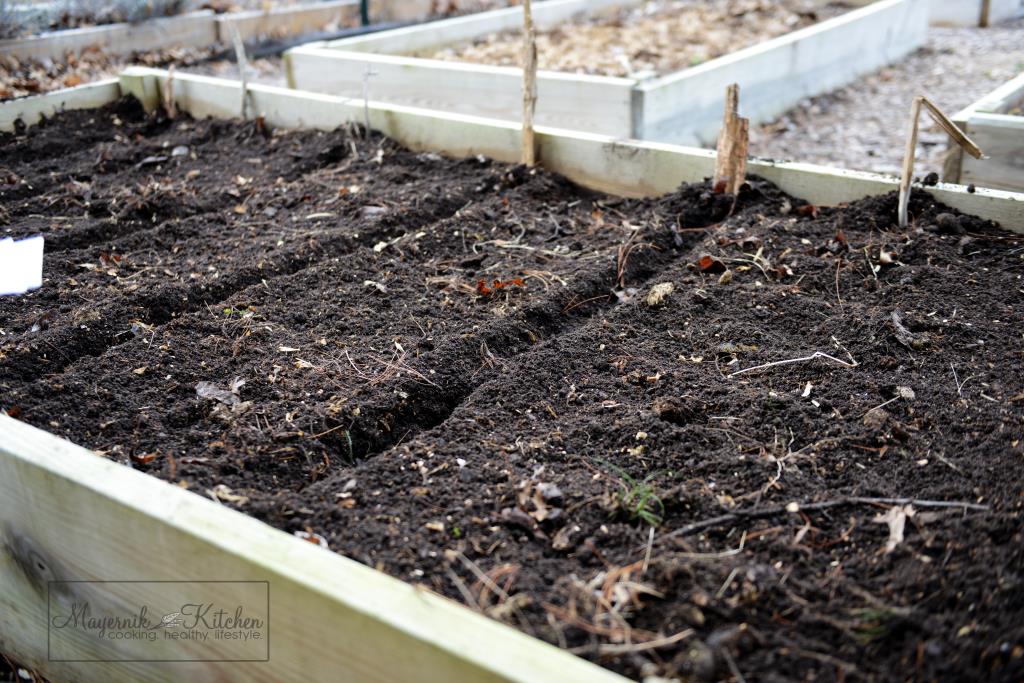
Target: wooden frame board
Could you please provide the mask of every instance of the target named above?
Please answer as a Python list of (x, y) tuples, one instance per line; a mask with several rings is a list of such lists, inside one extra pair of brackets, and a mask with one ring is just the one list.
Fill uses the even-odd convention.
[(1017, 113), (1024, 105), (1024, 73), (1015, 78), (953, 116), (953, 121), (975, 141), (986, 155), (984, 159), (976, 159), (963, 153), (959, 146), (951, 142), (944, 169), (944, 177), (947, 181), (1018, 192), (1024, 192), (1024, 116)]
[[(446, 600), (279, 531), (197, 495), (109, 461), (60, 438), (0, 415), (0, 651), (57, 680), (93, 680), (159, 683), (187, 680), (420, 681), (613, 682), (622, 678)], [(117, 583), (76, 585), (57, 597), (120, 606), (162, 600), (165, 584), (133, 584), (126, 581), (182, 582), (190, 601), (224, 600), (225, 591), (205, 581), (266, 581), (269, 585), (270, 658), (265, 662), (55, 662), (47, 658), (47, 582), (84, 579)], [(651, 142), (621, 141), (605, 136), (540, 128), (535, 131), (542, 164), (585, 186), (628, 196), (660, 194), (712, 174), (714, 152)], [(518, 161), (521, 130), (512, 123), (368, 102), (370, 125), (410, 148), (458, 157), (484, 153), (502, 161)], [(249, 86), (250, 106), (272, 127), (332, 129), (364, 117), (364, 101), (258, 85)], [(822, 205), (895, 190), (896, 179), (798, 164), (750, 160), (748, 170), (771, 179), (787, 191)], [(69, 108), (96, 107), (130, 92), (151, 109), (162, 105), (168, 73), (136, 66), (123, 72), (118, 89), (108, 83), (0, 104), (0, 123), (35, 114), (58, 102)], [(187, 74), (174, 74), (171, 94), (179, 110), (197, 117), (233, 117), (239, 112), (240, 82)], [(941, 185), (919, 189), (956, 208), (1001, 222), (1024, 234), (1024, 194), (980, 190), (972, 195), (961, 186)], [(171, 653), (187, 653), (192, 660), (215, 659), (218, 651), (195, 641)], [(126, 651), (111, 645), (100, 653), (115, 659)]]
[[(523, 10), (513, 7), (334, 41), (314, 43), (285, 52), (285, 66), (289, 87), (342, 96), (361, 97), (365, 86), (374, 100), (486, 117), (509, 118), (521, 111), (521, 69), (399, 56), (521, 26)], [(535, 120), (542, 125), (599, 132), (628, 131), (632, 128), (634, 79), (581, 75), (539, 71), (537, 75), (538, 103)], [(540, 29), (552, 27), (573, 16), (634, 2), (638, 0), (548, 0), (533, 7), (535, 25)]]
[[(880, 0), (841, 16), (710, 61), (702, 65), (657, 78), (613, 78), (538, 71), (537, 123), (618, 137), (706, 145), (712, 142), (721, 118), (725, 87), (732, 82), (740, 83), (745, 114), (755, 123), (766, 121), (788, 110), (803, 98), (835, 89), (922, 46), (926, 38), (929, 0)], [(371, 72), (369, 87), (372, 99), (467, 114), (516, 120), (519, 115), (521, 73), (519, 69), (408, 57), (402, 55), (471, 39), (519, 26), (522, 10), (511, 8), (369, 35), (302, 46), (284, 53), (290, 87), (349, 97), (362, 97), (365, 75)], [(534, 6), (535, 20), (541, 28), (554, 25), (582, 11), (582, 0), (551, 0)], [(602, 7), (626, 4), (626, 0), (602, 0), (586, 5), (589, 11)]]
[(895, 62), (924, 44), (927, 37), (928, 0), (882, 0), (832, 19), (730, 54), (690, 69), (639, 84), (640, 104), (639, 138), (713, 146), (724, 108), (724, 90), (730, 83), (740, 85), (742, 114), (754, 124), (770, 121), (784, 113), (804, 99), (837, 89), (887, 64)]
[[(107, 460), (64, 440), (0, 414), (0, 651), (57, 682), (83, 680), (134, 683), (166, 683), (219, 681), (422, 682), (477, 681), (519, 683), (574, 681), (614, 683), (625, 679), (440, 597), (268, 526), (208, 499)], [(268, 661), (224, 662), (225, 645), (190, 640), (152, 646), (156, 658), (179, 657), (190, 661), (117, 661), (138, 656), (135, 649), (113, 645), (88, 649), (89, 658), (115, 661), (51, 661), (48, 655), (48, 581), (115, 581), (72, 585), (71, 599), (90, 604), (93, 614), (163, 602), (169, 590), (194, 603), (225, 604), (224, 585), (253, 581), (268, 583)], [(249, 611), (261, 609), (259, 604), (245, 604)]]
[(61, 59), (68, 53), (77, 54), (92, 46), (101, 46), (111, 54), (123, 54), (144, 50), (151, 50), (178, 45), (189, 47), (201, 47), (218, 42), (214, 12), (207, 10), (177, 16), (153, 19), (137, 24), (121, 23), (43, 33), (38, 35), (0, 41), (0, 52), (21, 59)]
[(263, 35), (297, 35), (318, 30), (328, 25), (354, 19), (359, 16), (359, 0), (328, 0), (328, 1), (278, 7), (270, 9), (233, 12), (218, 15), (208, 10), (170, 17), (151, 19), (138, 24), (121, 23), (51, 32), (23, 38), (0, 40), (0, 53), (23, 59), (61, 59), (68, 53), (79, 53), (92, 46), (102, 46), (109, 54), (125, 54), (174, 46), (205, 47), (219, 42), (229, 44), (232, 39), (230, 26), (236, 27), (244, 41)]
[[(938, 26), (979, 26), (982, 18), (984, 0), (931, 0), (931, 9), (930, 24)], [(989, 9), (988, 24), (990, 25), (1020, 16), (1024, 7), (1020, 0), (989, 0)]]
[(83, 85), (7, 102), (0, 102), (0, 131), (10, 131), (15, 129), (15, 121), (19, 120), (27, 126), (35, 125), (43, 117), (49, 117), (64, 110), (87, 109), (99, 107), (120, 97), (121, 91), (118, 78), (115, 77)]
[(216, 16), (217, 34), (220, 42), (230, 44), (232, 39), (231, 26), (237, 28), (242, 39), (247, 40), (264, 35), (298, 35), (319, 30), (328, 25), (350, 21), (359, 18), (359, 0), (329, 0), (308, 4), (278, 6), (267, 10), (256, 10), (226, 13)]

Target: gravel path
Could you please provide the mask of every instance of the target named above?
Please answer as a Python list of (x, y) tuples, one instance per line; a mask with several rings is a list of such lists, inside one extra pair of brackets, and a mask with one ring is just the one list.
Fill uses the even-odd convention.
[[(794, 160), (882, 173), (899, 173), (911, 100), (918, 94), (926, 94), (950, 116), (1024, 71), (1024, 18), (986, 29), (970, 28), (931, 28), (927, 46), (900, 63), (881, 70), (846, 88), (805, 102), (776, 121), (751, 131), (751, 154), (763, 157)], [(916, 169), (921, 174), (930, 171), (941, 172), (942, 160), (946, 150), (946, 137), (927, 116), (923, 115)]]

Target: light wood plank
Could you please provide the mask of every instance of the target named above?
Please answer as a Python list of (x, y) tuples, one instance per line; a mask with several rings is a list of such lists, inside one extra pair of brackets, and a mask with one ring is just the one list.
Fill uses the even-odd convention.
[[(694, 182), (713, 175), (715, 154), (711, 151), (650, 142), (620, 140), (607, 136), (540, 127), (536, 131), (541, 165), (584, 186), (625, 197), (654, 196), (674, 191), (681, 182)], [(455, 158), (481, 154), (513, 164), (520, 160), (521, 137), (518, 123), (370, 102), (370, 126), (414, 150), (439, 152)], [(805, 164), (750, 160), (747, 172), (768, 178), (793, 195), (823, 206), (898, 190), (898, 179), (875, 174), (854, 172)], [(268, 124), (278, 127), (332, 129), (349, 122), (363, 121), (363, 101), (254, 84), (249, 87), (254, 110), (265, 116)], [(1024, 195), (993, 190), (968, 193), (963, 186), (946, 184), (918, 189), (959, 210), (999, 222), (1007, 229), (1024, 233)], [(196, 116), (235, 117), (239, 82), (177, 73), (173, 79), (177, 107)], [(121, 75), (125, 92), (145, 92), (150, 107), (158, 107), (166, 72), (135, 67)]]
[[(1024, 104), (1024, 72), (1022, 74), (999, 87), (955, 114), (952, 118), (953, 122), (963, 130), (968, 131), (971, 127), (971, 120), (979, 114), (1004, 114)], [(947, 155), (944, 163), (943, 180), (956, 183), (962, 182), (966, 184), (972, 182), (963, 178), (964, 161), (965, 157), (962, 149), (954, 141), (949, 141)], [(1002, 151), (998, 149), (992, 150), (982, 147), (985, 154), (1001, 155)], [(1018, 192), (1022, 189), (1019, 182), (1014, 187)], [(974, 125), (983, 126), (982, 120), (977, 120)], [(977, 169), (981, 164), (977, 162), (971, 165)], [(1017, 146), (1011, 143), (1010, 150)]]
[(90, 46), (100, 46), (109, 54), (123, 54), (144, 50), (150, 50), (179, 45), (189, 47), (198, 47), (210, 45), (218, 41), (213, 11), (205, 10), (178, 16), (152, 19), (138, 24), (123, 23), (45, 33), (34, 36), (0, 41), (0, 53), (23, 59), (61, 59), (68, 53), (79, 53)]
[[(344, 51), (324, 48), (302, 47), (288, 51), (285, 56), (291, 86), (303, 90), (356, 98), (362, 98), (364, 75), (369, 71), (369, 96), (375, 100), (444, 111), (512, 120), (520, 119), (522, 72), (520, 68), (491, 66)], [(633, 109), (632, 90), (635, 80), (540, 71), (537, 75), (538, 100), (535, 119), (538, 124), (628, 137), (632, 125)]]
[(967, 125), (968, 133), (986, 154), (985, 158), (979, 160), (965, 155), (960, 160), (960, 182), (971, 183), (984, 187), (1024, 192), (1024, 116), (1014, 116), (999, 114), (976, 113), (969, 118)]
[[(522, 26), (522, 9), (517, 6), (422, 24), (378, 33), (341, 39), (327, 42), (322, 46), (349, 51), (359, 51), (398, 55), (406, 55), (420, 51), (475, 39), (491, 33), (517, 29)], [(591, 13), (604, 8), (637, 4), (638, 0), (546, 0), (533, 6), (534, 21), (538, 30), (546, 30), (580, 13)]]
[[(448, 682), (452, 681), (535, 682), (587, 681), (611, 683), (625, 679), (449, 601), (272, 528), (203, 497), (112, 462), (47, 433), (0, 414), (0, 650), (56, 680), (126, 681), (131, 683), (233, 681)], [(270, 601), (270, 661), (225, 663), (47, 662), (46, 580), (268, 581)], [(67, 599), (128, 606), (141, 602), (166, 603), (168, 587), (110, 584), (73, 586)], [(211, 584), (192, 584), (186, 589), (171, 588), (192, 601), (224, 604), (239, 597)], [(164, 655), (186, 654), (195, 659), (223, 657), (224, 645), (194, 642), (161, 647)], [(127, 646), (96, 646), (96, 654), (124, 655)]]
[(44, 94), (0, 103), (0, 131), (11, 132), (15, 127), (15, 122), (19, 119), (28, 126), (38, 123), (43, 116), (49, 117), (61, 111), (96, 108), (117, 100), (121, 95), (119, 79), (115, 77), (88, 84)]
[(957, 114), (957, 117), (966, 119), (975, 113), (1005, 114), (1012, 108), (1024, 105), (1024, 72), (992, 91)]
[[(938, 26), (978, 26), (981, 16), (983, 0), (931, 0), (930, 9), (930, 24)], [(1021, 5), (1020, 0), (990, 0), (989, 20), (990, 25), (1021, 15)]]
[(754, 123), (769, 121), (788, 110), (802, 99), (831, 91), (904, 56), (924, 44), (927, 33), (928, 0), (883, 0), (829, 20), (707, 62), (696, 67), (641, 83), (638, 87), (642, 120), (635, 136), (643, 139), (712, 146), (719, 130), (725, 88), (732, 83), (738, 83), (743, 93), (742, 113)]
[(243, 41), (262, 36), (288, 36), (317, 31), (331, 24), (341, 25), (359, 17), (359, 0), (333, 0), (320, 3), (274, 7), (268, 10), (258, 10), (234, 12), (216, 16), (217, 32), (220, 42), (227, 44), (231, 42), (231, 26), (236, 27)]

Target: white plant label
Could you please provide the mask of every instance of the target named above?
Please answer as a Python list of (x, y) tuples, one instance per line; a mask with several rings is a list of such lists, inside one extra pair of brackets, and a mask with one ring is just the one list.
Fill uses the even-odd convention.
[(11, 238), (0, 239), (0, 295), (19, 295), (42, 286), (42, 276), (44, 239), (41, 235), (16, 241)]

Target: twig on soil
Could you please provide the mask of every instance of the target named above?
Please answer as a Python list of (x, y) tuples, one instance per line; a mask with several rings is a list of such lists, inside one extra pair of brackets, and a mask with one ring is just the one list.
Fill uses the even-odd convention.
[(840, 271), (843, 259), (841, 253), (837, 261), (835, 280), (835, 288), (837, 301), (840, 307), (841, 313), (843, 313), (843, 303), (840, 294)]
[(778, 366), (811, 361), (818, 358), (823, 358), (834, 362), (849, 368), (857, 367), (858, 363), (851, 357), (851, 362), (847, 362), (823, 352), (818, 351), (808, 356), (772, 362), (739, 370), (729, 374), (728, 377), (733, 377), (737, 375)]
[(846, 497), (814, 503), (791, 503), (785, 506), (781, 506), (728, 513), (689, 524), (659, 537), (655, 543), (659, 543), (669, 539), (688, 535), (734, 521), (741, 519), (760, 519), (800, 511), (804, 512), (817, 511), (838, 507), (854, 505), (910, 505), (920, 508), (961, 508), (967, 510), (988, 511), (990, 506), (960, 501), (944, 501), (904, 498)]
[(721, 655), (726, 662), (732, 676), (736, 679), (737, 683), (746, 683), (746, 681), (729, 651), (724, 647), (719, 650)]
[(610, 298), (611, 295), (601, 295), (593, 297), (577, 302), (572, 302), (564, 308), (563, 307), (562, 313), (564, 314), (578, 307), (594, 301)]
[(694, 635), (693, 629), (686, 629), (673, 635), (645, 642), (637, 643), (611, 644), (602, 644), (597, 647), (599, 655), (618, 656), (656, 649), (673, 645)]
[(957, 472), (962, 472), (962, 469), (957, 465), (949, 460), (941, 454), (936, 452), (934, 454), (937, 460), (938, 460), (952, 469)]
[(715, 600), (720, 600), (734, 580), (739, 570), (739, 567), (733, 567), (726, 579), (715, 595)]
[(642, 567), (641, 570), (641, 574), (645, 574), (649, 566), (655, 534), (655, 527), (651, 526), (649, 529), (648, 540)]
[(536, 144), (533, 125), (537, 96), (536, 78), (537, 62), (536, 34), (533, 22), (531, 4), (530, 0), (523, 0), (524, 37), (523, 54), (523, 100), (522, 123), (522, 163), (528, 167), (534, 166), (536, 162)]
[(793, 645), (787, 648), (790, 653), (798, 657), (802, 657), (811, 659), (834, 666), (846, 673), (855, 673), (859, 671), (855, 665), (826, 654), (806, 649)]
[(900, 229), (908, 228), (908, 209), (918, 135), (919, 119), (922, 106), (926, 108), (932, 118), (956, 143), (968, 153), (980, 160), (983, 156), (981, 149), (934, 104), (926, 96), (917, 96), (912, 103), (909, 128), (907, 139), (900, 183), (898, 213), (898, 222)]
[(508, 593), (495, 583), (480, 567), (461, 552), (456, 552), (456, 556), (477, 578), (480, 582), (496, 595), (500, 596), (503, 601), (510, 599)]
[(448, 576), (459, 592), (465, 603), (480, 612), (483, 611), (481, 606), (458, 575), (449, 567), (446, 571)]
[(962, 396), (962, 388), (969, 380), (974, 378), (974, 375), (969, 376), (961, 382), (958, 377), (955, 366), (952, 362), (950, 363), (957, 389), (958, 395)]
[(647, 245), (644, 243), (638, 243), (636, 240), (640, 233), (639, 229), (632, 231), (628, 239), (617, 247), (616, 272), (616, 282), (619, 289), (625, 289), (625, 276), (628, 263), (630, 257), (634, 251)]

